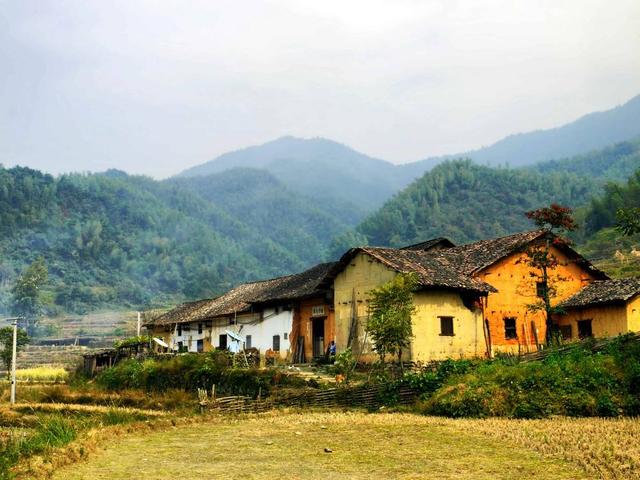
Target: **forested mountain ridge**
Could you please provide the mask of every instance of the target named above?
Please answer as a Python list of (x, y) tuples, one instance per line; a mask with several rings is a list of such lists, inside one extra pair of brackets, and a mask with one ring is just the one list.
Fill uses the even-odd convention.
[(274, 276), (299, 270), (310, 264), (289, 249), (260, 234), (253, 226), (240, 221), (208, 201), (180, 186), (116, 172), (90, 175), (66, 175), (56, 178), (31, 169), (18, 167), (0, 170), (0, 297), (6, 309), (9, 288), (19, 273), (31, 262), (43, 256), (50, 271), (50, 284), (47, 288), (47, 303), (52, 310), (80, 311), (103, 305), (138, 306), (167, 301), (208, 296), (223, 292), (239, 282)]
[(167, 183), (176, 185), (196, 193), (204, 199), (223, 210), (232, 217), (240, 220), (256, 234), (263, 238), (268, 238), (296, 255), (306, 266), (324, 259), (329, 241), (334, 237), (353, 227), (361, 217), (361, 214), (335, 200), (329, 199), (323, 202), (315, 202), (311, 199), (291, 190), (269, 173), (263, 170), (248, 168), (236, 168), (216, 174), (167, 180)]
[[(224, 154), (210, 161), (183, 171), (178, 177), (203, 176), (239, 167), (257, 168), (268, 171), (291, 190), (321, 201), (347, 201), (347, 207), (356, 210), (361, 218), (379, 208), (386, 200), (439, 163), (460, 158), (469, 158), (480, 164), (492, 166), (530, 166), (555, 159), (573, 158), (578, 155), (589, 157), (591, 152), (619, 142), (627, 143), (640, 136), (640, 94), (624, 104), (605, 111), (587, 114), (570, 123), (555, 128), (511, 135), (491, 145), (464, 153), (428, 158), (424, 160), (398, 165), (362, 154), (345, 145), (323, 138), (306, 139), (291, 137), (283, 137), (273, 141)], [(613, 171), (611, 179), (623, 179)], [(574, 163), (588, 164), (585, 158)], [(547, 170), (557, 170), (556, 166), (546, 166)], [(620, 148), (629, 148), (623, 144)]]
[(288, 189), (323, 202), (340, 202), (349, 208), (358, 212), (361, 218), (366, 213), (373, 211), (394, 193), (408, 184), (415, 175), (388, 162), (365, 155), (337, 142), (320, 138), (304, 139), (292, 137), (283, 137), (267, 143), (224, 154), (211, 161), (184, 171), (177, 178), (204, 176), (239, 167), (247, 167), (261, 169), (267, 171), (284, 184)]
[(554, 128), (511, 135), (487, 147), (457, 155), (470, 158), (479, 163), (495, 166), (506, 165), (513, 167), (529, 165), (554, 159), (573, 157), (580, 155), (640, 136), (640, 94), (621, 105), (605, 111), (589, 113), (570, 123)]
[(640, 137), (617, 143), (599, 150), (595, 150), (575, 157), (549, 161), (536, 164), (530, 168), (540, 173), (567, 172), (599, 179), (601, 182), (608, 181), (624, 181), (632, 175), (640, 166)]
[(437, 166), (390, 199), (383, 207), (360, 223), (355, 233), (370, 244), (397, 246), (418, 242), (427, 238), (446, 236), (458, 242), (472, 241), (528, 229), (530, 225), (523, 212), (555, 202), (575, 208), (582, 207), (578, 213), (579, 218), (586, 215), (585, 209), (593, 198), (605, 193), (605, 185), (609, 180), (624, 181), (640, 167), (640, 138), (619, 143), (575, 157), (545, 162), (526, 168), (491, 167), (478, 164), (470, 160), (451, 160)]
[(521, 169), (493, 168), (476, 164), (468, 160), (446, 161), (436, 167), (387, 202), (381, 209), (364, 220), (357, 228), (357, 232), (365, 236), (369, 244), (380, 246), (402, 246), (441, 236), (447, 237), (456, 242), (466, 242), (500, 236), (530, 228), (530, 224), (524, 215), (525, 211), (555, 202), (571, 206), (583, 205), (589, 201), (597, 186), (594, 181), (568, 173), (542, 174)]

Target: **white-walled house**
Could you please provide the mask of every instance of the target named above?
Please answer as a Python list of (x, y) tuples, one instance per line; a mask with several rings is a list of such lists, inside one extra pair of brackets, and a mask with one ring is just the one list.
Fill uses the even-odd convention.
[[(153, 337), (160, 340), (154, 344), (157, 351), (175, 351), (204, 352), (214, 349), (228, 349), (232, 351), (251, 348), (256, 349), (262, 354), (278, 355), (282, 358), (290, 358), (292, 354), (291, 336), (296, 318), (296, 312), (301, 300), (309, 296), (318, 294), (317, 287), (323, 278), (327, 267), (319, 268), (315, 267), (299, 274), (276, 278), (259, 282), (245, 283), (216, 298), (196, 301), (183, 304), (145, 324)], [(165, 343), (169, 348), (162, 347)]]

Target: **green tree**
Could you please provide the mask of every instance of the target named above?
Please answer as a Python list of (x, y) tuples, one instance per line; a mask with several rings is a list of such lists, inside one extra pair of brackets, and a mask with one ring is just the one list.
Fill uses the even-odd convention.
[[(7, 378), (10, 378), (10, 374), (12, 366), (13, 335), (13, 327), (4, 327), (0, 329), (0, 345), (2, 345), (0, 352), (0, 356), (7, 370)], [(17, 343), (17, 351), (20, 351), (23, 347), (29, 343), (29, 338), (26, 331), (18, 328)]]
[(27, 328), (32, 330), (37, 324), (39, 317), (42, 313), (41, 287), (47, 283), (48, 279), (48, 270), (43, 257), (40, 257), (29, 266), (17, 280), (11, 291), (12, 295), (11, 310), (14, 315), (22, 317), (26, 320)]
[(577, 226), (572, 216), (572, 209), (555, 204), (549, 206), (526, 212), (526, 217), (533, 221), (538, 227), (546, 232), (542, 242), (527, 246), (525, 250), (529, 266), (537, 271), (531, 275), (537, 280), (537, 293), (540, 298), (540, 302), (530, 305), (530, 310), (544, 310), (546, 327), (546, 344), (550, 344), (552, 340), (552, 315), (559, 310), (550, 303), (556, 292), (553, 280), (552, 272), (559, 264), (559, 260), (553, 253), (553, 247), (568, 245), (569, 241), (563, 236), (566, 232), (576, 230)]
[(617, 230), (627, 236), (631, 236), (640, 233), (640, 208), (634, 207), (628, 208), (621, 208), (616, 211), (616, 230)]
[(396, 355), (401, 365), (402, 350), (408, 346), (413, 335), (411, 319), (412, 315), (415, 311), (413, 300), (413, 293), (418, 284), (418, 279), (415, 273), (397, 275), (394, 279), (375, 289), (370, 292), (369, 319), (365, 328), (372, 340), (374, 349), (380, 357), (380, 361), (384, 365), (386, 354)]

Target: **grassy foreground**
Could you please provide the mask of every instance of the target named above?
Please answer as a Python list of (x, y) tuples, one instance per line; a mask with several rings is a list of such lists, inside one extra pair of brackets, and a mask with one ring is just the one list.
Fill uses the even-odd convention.
[[(168, 431), (129, 435), (83, 463), (61, 469), (52, 477), (59, 480), (131, 478), (132, 471), (140, 478), (152, 479), (241, 478), (269, 479), (278, 478), (322, 479), (331, 478), (432, 478), (455, 479), (501, 479), (534, 477), (538, 479), (568, 479), (593, 478), (579, 465), (554, 455), (546, 456), (537, 451), (534, 445), (516, 444), (509, 439), (485, 434), (475, 423), (482, 420), (452, 420), (406, 414), (325, 413), (287, 413), (280, 411), (264, 415), (234, 418), (213, 418), (198, 425), (176, 427)], [(485, 421), (488, 429), (497, 426)], [(515, 429), (519, 423), (510, 423)]]

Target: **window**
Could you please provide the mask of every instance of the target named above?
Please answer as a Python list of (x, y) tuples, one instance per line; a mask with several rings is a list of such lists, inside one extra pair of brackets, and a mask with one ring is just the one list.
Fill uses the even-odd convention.
[(563, 325), (559, 326), (559, 331), (563, 340), (568, 340), (572, 338), (572, 330), (571, 325)]
[(536, 282), (536, 296), (540, 298), (544, 298), (547, 288), (545, 282), (539, 281), (540, 282)]
[(325, 314), (324, 305), (315, 305), (317, 306), (312, 306), (312, 310), (311, 315), (313, 317), (324, 316)]
[(251, 335), (247, 335), (245, 338), (245, 348), (249, 349), (252, 348), (252, 337)]
[(286, 331), (283, 335), (284, 340), (287, 340), (288, 338), (288, 334)]
[(199, 323), (198, 326), (198, 334), (202, 334), (203, 332), (203, 327), (202, 323)]
[(273, 348), (272, 346), (273, 351), (278, 352), (280, 351), (280, 335), (274, 335), (273, 338)]
[(447, 316), (441, 316), (440, 319), (441, 332), (440, 335), (443, 336), (454, 336), (453, 317)]
[(222, 349), (226, 349), (227, 347), (227, 336), (226, 334), (223, 334), (219, 335), (219, 348)]
[(182, 324), (178, 324), (177, 327), (177, 336), (182, 336)]
[(516, 318), (514, 317), (504, 317), (504, 331), (505, 339), (517, 339), (517, 335)]
[(584, 338), (593, 336), (592, 329), (592, 321), (593, 320), (590, 319), (586, 320), (581, 320), (577, 322), (578, 324), (578, 334), (579, 338)]

